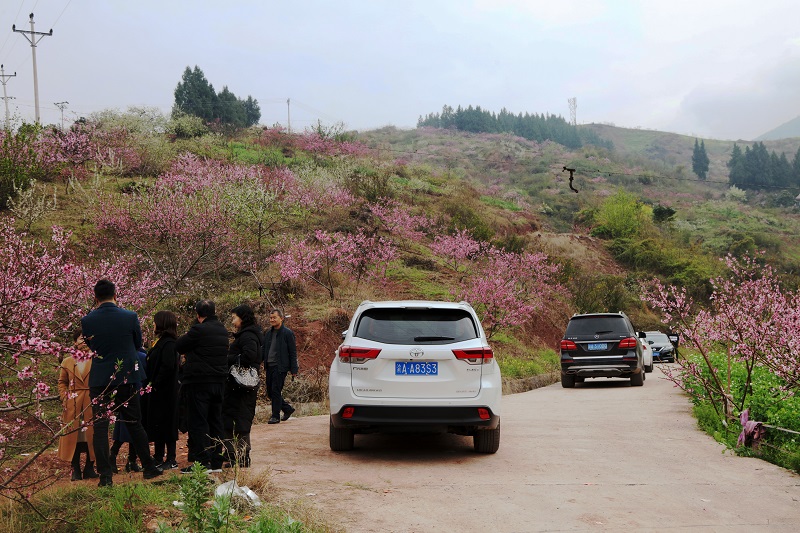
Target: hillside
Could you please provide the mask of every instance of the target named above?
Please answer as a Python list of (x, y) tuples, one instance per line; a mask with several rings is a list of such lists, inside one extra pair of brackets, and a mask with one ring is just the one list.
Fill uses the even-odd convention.
[[(592, 130), (600, 136), (613, 142), (615, 152), (629, 157), (652, 161), (671, 167), (684, 167), (691, 175), (691, 161), (695, 137), (651, 130), (623, 128), (601, 124), (587, 124), (579, 127)], [(729, 160), (734, 142), (742, 148), (753, 145), (756, 141), (724, 141), (712, 139), (703, 139), (710, 162), (708, 182), (716, 181), (727, 182), (728, 176), (728, 169), (726, 165)], [(800, 147), (800, 134), (792, 138), (784, 137), (769, 140), (763, 139), (768, 151), (774, 151), (779, 154), (784, 152), (790, 160)]]
[[(402, 130), (391, 127), (356, 134), (323, 129), (291, 135), (276, 129), (248, 129), (233, 135), (202, 131), (183, 137), (165, 135), (143, 126), (120, 129), (112, 120), (64, 135), (42, 131), (34, 149), (56, 153), (61, 145), (95, 147), (83, 154), (41, 160), (27, 212), (21, 206), (3, 214), (16, 217), (15, 230), (26, 239), (48, 241), (54, 224), (68, 229), (76, 268), (98, 270), (97, 249), (130, 263), (129, 280), (149, 280), (156, 288), (142, 295), (141, 311), (148, 317), (155, 309), (172, 308), (188, 322), (192, 302), (202, 295), (216, 300), (223, 311), (249, 301), (262, 317), (271, 306), (286, 308), (301, 345), (307, 381), (294, 387), (308, 398), (321, 399), (329, 360), (352, 311), (362, 299), (470, 299), (494, 330), (493, 343), (508, 375), (542, 372), (554, 368), (554, 347), (571, 312), (625, 310), (642, 329), (657, 329), (661, 322), (641, 301), (639, 283), (654, 277), (685, 287), (701, 299), (708, 294), (708, 279), (721, 271), (718, 258), (729, 253), (741, 256), (762, 250), (795, 287), (800, 269), (800, 222), (796, 208), (776, 205), (774, 195), (731, 196), (724, 181), (724, 143), (709, 140), (706, 146), (712, 159), (712, 179), (702, 183), (686, 170), (693, 139), (664, 133), (594, 126), (599, 135), (614, 142), (614, 151), (593, 147), (571, 150), (550, 141), (540, 143), (502, 134), (477, 134), (429, 128)], [(520, 320), (504, 323), (505, 303), (492, 310), (492, 291), (476, 292), (484, 281), (498, 275), (504, 265), (491, 264), (490, 249), (505, 260), (531, 260), (539, 254), (558, 271), (553, 278), (536, 278), (548, 268), (507, 270), (508, 283), (529, 306)], [(92, 302), (78, 293), (68, 302), (69, 318)], [(53, 209), (35, 210), (51, 194), (57, 198)], [(57, 337), (69, 324), (53, 324)], [(576, 168), (572, 184), (564, 167)], [(65, 313), (54, 309), (54, 320)]]
[(754, 140), (759, 141), (763, 141), (784, 139), (793, 138), (800, 138), (800, 116), (799, 116), (763, 134)]

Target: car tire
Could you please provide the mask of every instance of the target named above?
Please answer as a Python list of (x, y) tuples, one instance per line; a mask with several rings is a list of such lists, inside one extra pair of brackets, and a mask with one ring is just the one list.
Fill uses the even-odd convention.
[(645, 378), (645, 373), (643, 369), (642, 371), (636, 374), (631, 375), (630, 382), (631, 380), (631, 386), (643, 386)]
[(474, 450), (479, 453), (492, 454), (496, 453), (499, 449), (500, 437), (500, 426), (498, 422), (498, 426), (494, 429), (484, 430), (478, 430), (473, 436), (473, 440)]
[(329, 443), (331, 451), (349, 451), (353, 449), (354, 443), (354, 430), (347, 428), (336, 428), (331, 421), (329, 428)]
[(562, 374), (561, 377), (561, 382), (562, 388), (574, 388), (575, 384), (575, 376), (570, 374)]
[(654, 368), (654, 365), (650, 364), (652, 365), (646, 366), (644, 368), (646, 373), (652, 373)]

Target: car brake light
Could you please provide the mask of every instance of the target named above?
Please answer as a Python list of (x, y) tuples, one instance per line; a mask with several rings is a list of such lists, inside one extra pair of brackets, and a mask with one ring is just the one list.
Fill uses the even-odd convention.
[(471, 364), (490, 364), (493, 360), (493, 350), (488, 346), (484, 346), (484, 347), (472, 349), (455, 349), (451, 351), (458, 360), (464, 360)]
[(354, 407), (346, 407), (342, 412), (342, 418), (344, 418), (349, 419), (353, 417), (354, 413)]
[(490, 416), (489, 410), (485, 408), (478, 408), (478, 414), (480, 419), (485, 420), (489, 420)]
[(622, 349), (627, 349), (634, 348), (637, 346), (637, 342), (636, 338), (632, 337), (627, 337), (629, 338), (625, 338), (620, 341), (618, 347)]
[(360, 364), (370, 359), (375, 359), (382, 350), (375, 348), (365, 348), (349, 346), (341, 346), (339, 352), (340, 362), (347, 363)]
[(573, 341), (569, 340), (561, 340), (560, 345), (560, 350), (563, 351), (570, 351), (577, 350), (577, 346), (576, 345)]

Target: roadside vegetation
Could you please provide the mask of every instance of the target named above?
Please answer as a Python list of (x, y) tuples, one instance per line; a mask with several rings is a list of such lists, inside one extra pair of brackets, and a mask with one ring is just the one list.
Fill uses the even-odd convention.
[[(799, 431), (775, 405), (795, 400), (796, 380), (795, 344), (763, 339), (781, 314), (776, 304), (748, 313), (745, 299), (729, 302), (744, 315), (761, 317), (744, 339), (718, 339), (710, 329), (696, 329), (702, 313), (720, 301), (720, 288), (733, 281), (726, 294), (745, 293), (737, 261), (755, 265), (750, 281), (764, 280), (773, 300), (797, 311), (800, 216), (795, 205), (777, 199), (782, 192), (745, 191), (719, 182), (726, 155), (716, 140), (703, 142), (709, 157), (708, 180), (696, 180), (686, 171), (695, 139), (669, 137), (659, 146), (654, 132), (643, 132), (642, 148), (631, 148), (629, 131), (610, 139), (601, 128), (571, 149), (547, 139), (517, 137), (507, 133), (473, 133), (424, 127), (408, 132), (389, 127), (362, 134), (323, 124), (293, 135), (278, 128), (217, 128), (185, 113), (166, 118), (154, 110), (134, 108), (87, 117), (67, 130), (27, 125), (0, 134), (0, 261), (0, 373), (3, 385), (0, 418), (0, 491), (8, 503), (1, 517), (9, 532), (40, 524), (44, 531), (138, 531), (164, 516), (163, 531), (294, 531), (328, 531), (322, 520), (271, 500), (268, 480), (246, 480), (270, 510), (239, 510), (221, 522), (223, 503), (196, 512), (211, 513), (195, 523), (171, 502), (184, 501), (191, 482), (173, 477), (150, 485), (130, 483), (91, 493), (108, 505), (87, 505), (86, 488), (45, 489), (69, 468), (34, 468), (46, 460), (62, 427), (54, 389), (58, 355), (67, 349), (67, 333), (92, 306), (91, 286), (98, 277), (109, 276), (119, 283), (121, 304), (138, 311), (148, 332), (153, 312), (169, 308), (187, 325), (194, 300), (211, 297), (223, 311), (247, 301), (262, 318), (272, 306), (284, 308), (298, 337), (301, 377), (286, 388), (288, 397), (325, 412), (328, 364), (354, 309), (364, 299), (452, 299), (469, 301), (482, 319), (505, 379), (511, 380), (558, 372), (558, 354), (554, 349), (572, 312), (625, 311), (640, 330), (675, 328), (704, 359), (683, 362), (673, 377), (693, 398), (702, 427), (732, 435), (741, 412), (748, 408), (751, 419)], [(772, 364), (780, 354), (743, 356), (736, 342), (762, 347), (770, 342), (785, 348), (781, 365)], [(705, 399), (704, 371), (728, 388), (718, 387)], [(767, 440), (792, 455), (798, 449), (789, 436), (777, 441)], [(563, 121), (533, 116), (529, 122), (547, 121), (561, 133), (570, 129)], [(678, 313), (668, 307), (677, 295), (692, 303)], [(672, 300), (651, 292), (653, 279)], [(681, 146), (665, 155), (652, 147)], [(722, 375), (718, 353), (728, 354)], [(798, 469), (789, 459), (779, 464)]]

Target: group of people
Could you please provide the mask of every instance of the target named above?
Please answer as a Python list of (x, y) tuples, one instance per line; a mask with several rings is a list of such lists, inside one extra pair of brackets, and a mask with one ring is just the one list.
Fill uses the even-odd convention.
[[(117, 473), (116, 456), (123, 440), (131, 444), (126, 470), (142, 471), (145, 479), (157, 478), (164, 470), (178, 467), (176, 450), (181, 406), (185, 412), (185, 428), (188, 433), (188, 461), (199, 463), (209, 471), (219, 471), (225, 466), (250, 467), (250, 435), (259, 389), (239, 386), (230, 376), (231, 366), (259, 369), (263, 363), (266, 370), (266, 390), (273, 406), (269, 424), (287, 420), (295, 410), (281, 395), (287, 375), (298, 373), (295, 334), (283, 324), (284, 314), (273, 308), (269, 314), (270, 329), (263, 333), (251, 307), (243, 303), (230, 311), (234, 330), (232, 343), (226, 328), (217, 316), (214, 301), (202, 300), (195, 304), (196, 320), (185, 335), (177, 336), (177, 315), (169, 311), (159, 311), (154, 316), (154, 344), (145, 354), (142, 349), (142, 334), (137, 313), (118, 307), (114, 282), (102, 278), (94, 286), (95, 308), (81, 320), (81, 328), (72, 334), (76, 349), (93, 352), (90, 358), (66, 356), (60, 366), (59, 385), (65, 429), (59, 443), (59, 457), (72, 463), (72, 480), (99, 478), (99, 486), (112, 486), (112, 473)], [(109, 447), (109, 426), (115, 422), (114, 445)], [(191, 473), (192, 464), (180, 470)], [(82, 469), (81, 454), (87, 455)], [(141, 470), (136, 463), (137, 456), (141, 462)]]

